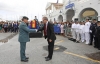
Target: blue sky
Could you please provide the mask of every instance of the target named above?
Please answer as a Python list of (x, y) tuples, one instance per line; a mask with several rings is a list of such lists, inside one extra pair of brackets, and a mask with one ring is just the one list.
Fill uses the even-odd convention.
[[(37, 19), (38, 17), (40, 21), (42, 17), (42, 15), (46, 14), (45, 13), (45, 9), (47, 2), (55, 2), (56, 4), (57, 0), (0, 0), (0, 18), (10, 20), (15, 20), (19, 19), (20, 16), (27, 16), (31, 19), (34, 19), (35, 14), (37, 17)], [(60, 4), (62, 1), (63, 0), (59, 0)]]

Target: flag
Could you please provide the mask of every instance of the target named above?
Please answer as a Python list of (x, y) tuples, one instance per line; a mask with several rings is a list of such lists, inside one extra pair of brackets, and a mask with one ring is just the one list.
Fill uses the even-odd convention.
[(57, 4), (58, 2), (60, 0), (57, 0)]
[(37, 21), (33, 20), (31, 22), (31, 28), (34, 28), (35, 30), (36, 26), (36, 22)]

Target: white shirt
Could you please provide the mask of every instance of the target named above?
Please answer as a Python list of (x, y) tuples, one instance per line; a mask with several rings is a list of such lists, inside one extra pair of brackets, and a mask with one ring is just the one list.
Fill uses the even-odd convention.
[(76, 27), (74, 26), (77, 24), (73, 23), (71, 27), (72, 29)]
[(80, 28), (79, 30), (80, 24), (76, 24), (76, 26), (74, 27), (76, 27), (75, 31), (78, 32), (79, 32)]
[(71, 31), (75, 31), (76, 25), (74, 22), (71, 27)]
[(12, 25), (13, 27), (13, 22)]
[(64, 25), (61, 25), (60, 28), (63, 29), (64, 27)]
[(85, 25), (80, 25), (79, 29), (80, 27), (80, 33), (84, 33), (84, 29)]
[(90, 30), (89, 31), (91, 23), (90, 22), (86, 22), (85, 25), (84, 30), (85, 32), (89, 32)]
[(47, 31), (48, 22), (47, 20), (46, 25), (46, 29)]

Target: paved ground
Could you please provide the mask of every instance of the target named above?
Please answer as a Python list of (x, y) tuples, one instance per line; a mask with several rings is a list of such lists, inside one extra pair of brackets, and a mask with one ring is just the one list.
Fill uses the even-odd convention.
[(13, 33), (0, 33), (0, 36), (3, 36), (1, 37), (0, 38), (0, 40), (5, 38), (12, 34)]
[(5, 44), (1, 42), (3, 41), (1, 40), (3, 40), (7, 37), (11, 35), (13, 33), (0, 33), (0, 45)]
[(0, 33), (0, 37), (1, 35), (0, 40), (0, 45), (4, 44), (5, 43), (6, 43), (16, 35), (18, 34), (16, 33)]
[(99, 51), (91, 46), (86, 45), (83, 43), (75, 43), (68, 40), (68, 39), (61, 36), (57, 36), (57, 40), (56, 41), (54, 55), (52, 60), (47, 62), (48, 61), (45, 61), (44, 57), (47, 56), (47, 41), (43, 38), (31, 38), (31, 39), (30, 43), (27, 43), (27, 47), (26, 54), (29, 58), (30, 56), (29, 62), (25, 63), (20, 61), (19, 53), (20, 49), (19, 42), (17, 41), (18, 39), (18, 35), (16, 36), (9, 41), (9, 42), (4, 44), (0, 46), (0, 64), (99, 64), (100, 62), (100, 61), (94, 60), (90, 58), (87, 57), (86, 54), (97, 53), (95, 52), (100, 52), (100, 51)]

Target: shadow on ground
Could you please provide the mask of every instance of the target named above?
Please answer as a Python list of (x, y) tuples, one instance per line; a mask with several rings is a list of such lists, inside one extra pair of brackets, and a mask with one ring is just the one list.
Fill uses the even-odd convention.
[(17, 35), (17, 33), (13, 34), (12, 34), (7, 37), (5, 37), (5, 38), (0, 40), (0, 42), (4, 43), (8, 42), (8, 40), (13, 38), (13, 37)]
[[(64, 47), (59, 45), (55, 45), (54, 48), (54, 52), (62, 52), (66, 50), (67, 48)], [(47, 51), (48, 51), (48, 46), (43, 46), (43, 49)]]
[(95, 52), (97, 53), (85, 54), (85, 55), (90, 58), (96, 60), (100, 61), (100, 52)]

